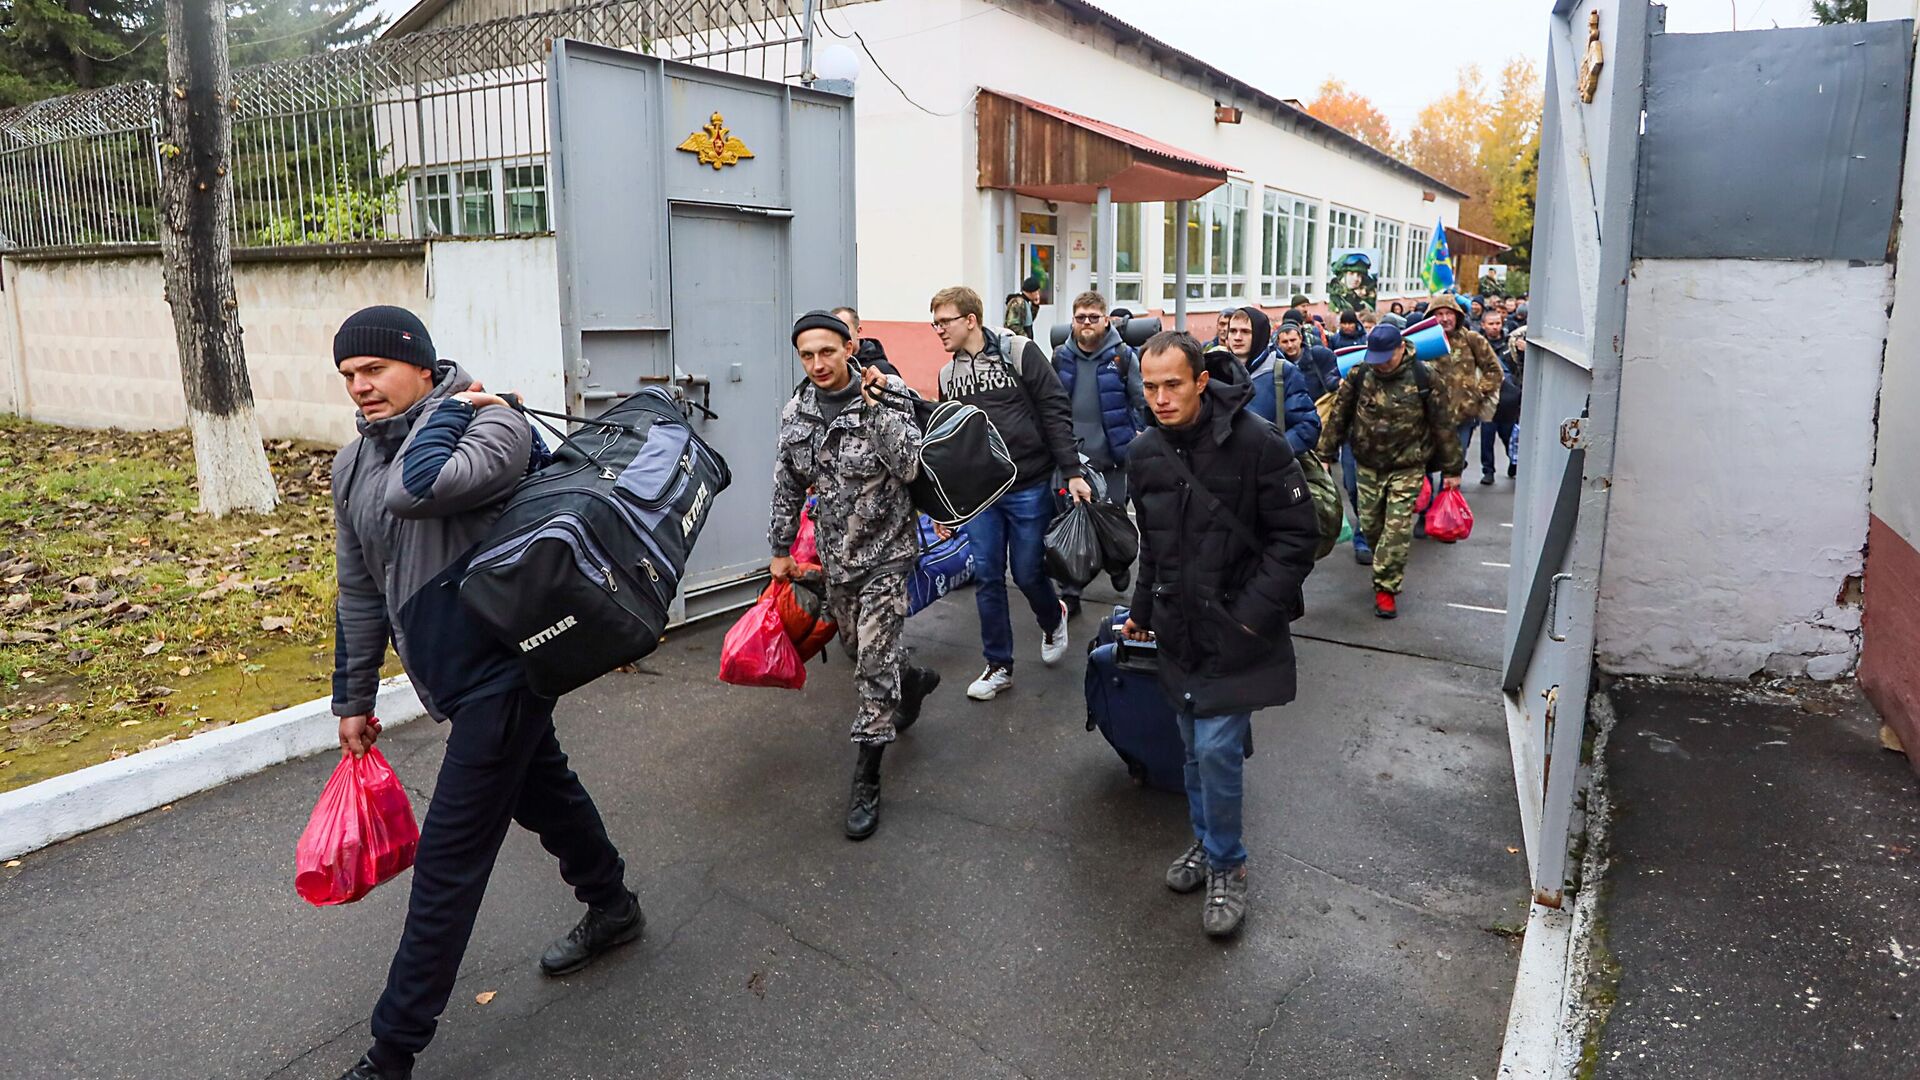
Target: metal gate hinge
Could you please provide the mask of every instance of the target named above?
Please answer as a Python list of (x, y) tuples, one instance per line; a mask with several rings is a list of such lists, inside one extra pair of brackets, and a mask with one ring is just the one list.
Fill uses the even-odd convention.
[(1583, 416), (1564, 420), (1560, 427), (1560, 441), (1564, 447), (1570, 450), (1586, 448), (1586, 436)]

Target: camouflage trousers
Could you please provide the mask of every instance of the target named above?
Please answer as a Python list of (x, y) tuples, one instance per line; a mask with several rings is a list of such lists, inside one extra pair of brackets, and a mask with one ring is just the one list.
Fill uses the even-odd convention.
[(886, 744), (896, 739), (895, 713), (900, 700), (906, 653), (901, 635), (908, 613), (907, 569), (903, 567), (873, 572), (863, 578), (828, 586), (828, 605), (841, 641), (855, 668), (855, 680), (859, 703), (851, 728), (852, 741), (863, 744)]
[(1416, 503), (1425, 474), (1422, 469), (1376, 470), (1363, 465), (1356, 465), (1358, 527), (1364, 533), (1373, 550), (1372, 578), (1374, 590), (1397, 594), (1402, 588), (1411, 542)]

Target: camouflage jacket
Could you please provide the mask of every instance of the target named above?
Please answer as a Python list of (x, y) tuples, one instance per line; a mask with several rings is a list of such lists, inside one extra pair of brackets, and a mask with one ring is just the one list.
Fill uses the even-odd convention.
[[(918, 551), (918, 519), (907, 486), (919, 472), (921, 434), (905, 404), (882, 397), (881, 405), (867, 405), (859, 395), (830, 423), (823, 419), (814, 384), (806, 382), (781, 410), (768, 542), (776, 556), (787, 555), (798, 533), (799, 516), (809, 487), (819, 496), (813, 518), (819, 551), (829, 582), (854, 581), (877, 567), (913, 561)], [(897, 391), (906, 390), (899, 378), (888, 382)]]
[(1421, 387), (1420, 362), (1408, 359), (1389, 375), (1365, 363), (1342, 381), (1331, 414), (1320, 435), (1319, 454), (1325, 460), (1335, 460), (1341, 445), (1350, 440), (1356, 461), (1372, 470), (1424, 469), (1458, 477), (1466, 465), (1455, 425), (1447, 410), (1447, 400), (1437, 380), (1428, 374), (1429, 388)]
[(1032, 323), (1035, 308), (1023, 294), (1015, 293), (1007, 296), (1003, 322), (1006, 329), (1011, 333), (1030, 338), (1034, 336)]
[(1483, 335), (1470, 329), (1461, 328), (1448, 335), (1452, 347), (1448, 355), (1436, 358), (1430, 366), (1448, 401), (1448, 414), (1456, 427), (1470, 419), (1490, 419), (1498, 400), (1502, 377), (1500, 362), (1493, 348)]

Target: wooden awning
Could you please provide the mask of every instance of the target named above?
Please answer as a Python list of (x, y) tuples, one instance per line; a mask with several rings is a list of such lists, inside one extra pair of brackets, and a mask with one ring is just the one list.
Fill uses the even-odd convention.
[(1450, 226), (1445, 228), (1449, 252), (1455, 255), (1492, 256), (1511, 249), (1510, 246), (1488, 237), (1480, 235), (1456, 226)]
[(1061, 202), (1094, 203), (1099, 187), (1109, 187), (1113, 202), (1175, 201), (1197, 198), (1225, 183), (1231, 167), (1120, 127), (1020, 96), (983, 88), (976, 101), (979, 188), (1008, 189), (1031, 197)]

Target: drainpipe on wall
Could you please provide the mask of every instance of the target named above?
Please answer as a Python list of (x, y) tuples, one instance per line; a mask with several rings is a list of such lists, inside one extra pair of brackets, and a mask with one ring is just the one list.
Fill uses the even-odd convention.
[(1188, 227), (1189, 200), (1182, 199), (1176, 202), (1176, 223), (1175, 324), (1174, 329), (1182, 331), (1187, 330), (1187, 295)]
[(1096, 288), (1111, 306), (1113, 302), (1113, 280), (1116, 255), (1115, 244), (1114, 211), (1110, 187), (1104, 185), (1098, 188), (1095, 209), (1095, 246), (1097, 253)]

